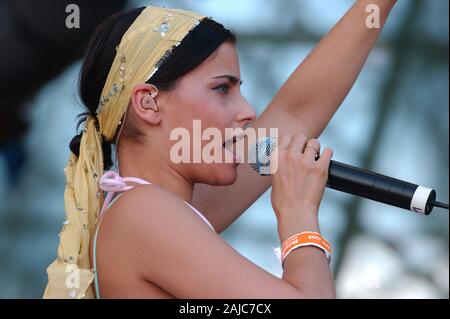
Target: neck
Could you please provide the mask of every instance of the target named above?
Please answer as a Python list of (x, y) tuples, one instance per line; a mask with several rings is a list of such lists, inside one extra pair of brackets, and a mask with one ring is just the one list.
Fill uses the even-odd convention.
[(132, 150), (126, 147), (121, 146), (118, 151), (119, 157), (119, 165), (120, 175), (123, 177), (136, 177), (147, 181), (153, 184), (161, 187), (177, 196), (188, 203), (191, 203), (193, 194), (194, 183), (177, 171), (167, 163), (166, 159), (159, 158), (155, 152), (150, 153), (145, 151), (152, 148), (142, 147)]

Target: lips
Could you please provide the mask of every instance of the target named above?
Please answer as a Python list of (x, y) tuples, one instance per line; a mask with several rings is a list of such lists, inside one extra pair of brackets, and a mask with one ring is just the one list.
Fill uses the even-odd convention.
[(231, 151), (233, 151), (233, 145), (237, 142), (244, 138), (245, 136), (244, 132), (239, 134), (236, 134), (231, 137), (231, 138), (227, 140), (223, 143), (223, 147)]
[(240, 163), (241, 161), (241, 156), (237, 154), (236, 153), (236, 149), (235, 144), (239, 141), (245, 137), (245, 134), (243, 133), (239, 133), (241, 134), (236, 134), (231, 137), (230, 139), (226, 140), (223, 144), (224, 149), (229, 152), (233, 155), (233, 162), (236, 163)]

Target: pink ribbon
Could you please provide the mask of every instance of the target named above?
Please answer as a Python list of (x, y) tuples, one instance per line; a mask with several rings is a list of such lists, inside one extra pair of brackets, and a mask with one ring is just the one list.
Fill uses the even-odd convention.
[(110, 202), (114, 194), (118, 192), (124, 192), (134, 188), (134, 186), (128, 185), (127, 182), (135, 182), (141, 184), (145, 184), (149, 185), (150, 183), (144, 180), (138, 178), (132, 177), (121, 177), (117, 172), (113, 171), (107, 171), (101, 178), (99, 184), (100, 188), (108, 193), (103, 204), (102, 209), (100, 213), (100, 219), (102, 218), (104, 213)]

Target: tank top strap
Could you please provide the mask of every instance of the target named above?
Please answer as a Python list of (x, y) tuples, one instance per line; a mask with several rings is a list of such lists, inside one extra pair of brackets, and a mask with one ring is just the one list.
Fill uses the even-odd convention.
[(214, 228), (209, 221), (205, 218), (203, 214), (190, 204), (188, 202), (184, 201), (202, 220), (203, 218), (203, 220), (215, 233), (215, 229)]
[(108, 207), (115, 193), (128, 191), (136, 186), (126, 184), (129, 182), (133, 182), (144, 185), (150, 185), (151, 183), (147, 181), (134, 177), (121, 177), (117, 172), (113, 171), (108, 171), (101, 177), (99, 185), (101, 189), (107, 193), (100, 214), (99, 219), (103, 218), (103, 215)]
[[(113, 171), (108, 171), (101, 177), (100, 182), (100, 188), (108, 193), (104, 201), (100, 214), (99, 220), (101, 220), (106, 210), (109, 206), (113, 198), (115, 193), (128, 191), (136, 186), (126, 184), (129, 182), (133, 182), (144, 185), (151, 185), (151, 183), (142, 179), (134, 177), (121, 177), (117, 172)], [(184, 201), (207, 225), (214, 230), (213, 226), (210, 223), (197, 209), (188, 203), (189, 202)]]

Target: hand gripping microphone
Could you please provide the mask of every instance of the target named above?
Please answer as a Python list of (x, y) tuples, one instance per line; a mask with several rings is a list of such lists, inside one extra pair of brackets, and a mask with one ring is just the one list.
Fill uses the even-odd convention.
[[(422, 214), (429, 215), (434, 207), (440, 207), (448, 210), (450, 205), (436, 201), (436, 191), (426, 187), (407, 182), (366, 170), (331, 160), (330, 164), (327, 185), (329, 188), (355, 195)], [(248, 153), (249, 165), (262, 176), (270, 175), (270, 157), (276, 146), (276, 139), (272, 137), (265, 137), (260, 139), (249, 147)]]

